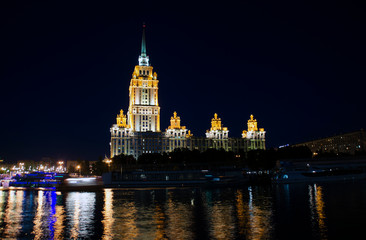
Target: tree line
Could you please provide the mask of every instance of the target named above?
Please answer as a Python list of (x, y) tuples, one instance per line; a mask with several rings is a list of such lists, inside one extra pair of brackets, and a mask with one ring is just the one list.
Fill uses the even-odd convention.
[(103, 161), (102, 157), (92, 166), (93, 174), (100, 175), (104, 172), (113, 171), (122, 171), (138, 169), (151, 170), (173, 170), (196, 169), (211, 169), (217, 167), (236, 167), (247, 168), (253, 170), (269, 170), (275, 168), (277, 160), (288, 159), (311, 158), (312, 154), (309, 148), (301, 146), (302, 147), (289, 147), (277, 149), (259, 150), (254, 150), (246, 152), (243, 151), (236, 153), (222, 149), (209, 149), (203, 152), (197, 150), (181, 149), (175, 149), (173, 152), (160, 154), (158, 153), (147, 153), (140, 155), (137, 160), (131, 155), (125, 155), (123, 154), (114, 156), (109, 164)]

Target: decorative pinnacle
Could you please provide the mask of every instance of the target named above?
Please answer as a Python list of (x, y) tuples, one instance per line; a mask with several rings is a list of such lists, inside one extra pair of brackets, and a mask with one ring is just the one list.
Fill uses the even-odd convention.
[(143, 23), (143, 27), (142, 38), (141, 53), (142, 58), (143, 57), (146, 57), (146, 47), (145, 32), (146, 25), (147, 24)]
[(142, 66), (149, 66), (149, 58), (146, 54), (146, 45), (145, 34), (145, 30), (146, 26), (144, 22), (143, 24), (142, 40), (141, 49), (141, 53), (138, 60), (139, 61), (139, 65)]

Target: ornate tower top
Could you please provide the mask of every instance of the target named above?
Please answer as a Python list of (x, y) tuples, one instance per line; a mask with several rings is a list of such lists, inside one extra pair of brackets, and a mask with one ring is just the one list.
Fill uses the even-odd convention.
[(145, 30), (146, 26), (144, 22), (143, 24), (142, 40), (141, 49), (141, 53), (138, 60), (140, 66), (149, 66), (149, 58), (146, 53), (146, 45), (145, 34)]
[(214, 115), (214, 118), (212, 118), (211, 125), (211, 130), (210, 128), (211, 132), (213, 129), (214, 131), (217, 130), (222, 130), (226, 131), (227, 129), (227, 128), (222, 126), (221, 119), (221, 118), (216, 117), (218, 116), (216, 112)]
[(126, 115), (123, 114), (123, 110), (121, 108), (120, 113), (121, 114), (117, 114), (117, 118), (116, 119), (118, 127), (127, 128), (129, 128), (129, 125), (127, 125), (127, 119)]
[(248, 126), (248, 131), (258, 131), (257, 124), (257, 120), (253, 118), (253, 115), (251, 114), (247, 124)]
[(191, 138), (193, 135), (189, 129), (187, 134), (186, 137), (187, 138)]
[(223, 127), (221, 121), (220, 117), (219, 119), (217, 113), (215, 113), (214, 116), (211, 121), (211, 129), (206, 131), (206, 136), (207, 138), (216, 139), (227, 139), (228, 137), (228, 131), (227, 127)]
[[(258, 132), (257, 121), (258, 120), (254, 119), (253, 115), (250, 115), (250, 118), (247, 123), (248, 128), (247, 130), (243, 130), (242, 134), (242, 138), (253, 139), (260, 139), (264, 141), (265, 139), (265, 133), (264, 128), (259, 128), (259, 130)], [(265, 149), (265, 147), (262, 148)]]
[(171, 123), (169, 127), (167, 128), (170, 129), (184, 129), (187, 127), (183, 126), (180, 126), (180, 120), (181, 122), (179, 115), (178, 117), (176, 112), (174, 112), (172, 117), (171, 118), (170, 123)]

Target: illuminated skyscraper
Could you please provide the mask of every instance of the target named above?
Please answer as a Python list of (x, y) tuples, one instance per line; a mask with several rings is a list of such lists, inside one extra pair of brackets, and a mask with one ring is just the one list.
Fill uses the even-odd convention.
[(170, 152), (177, 148), (186, 148), (192, 150), (204, 151), (211, 148), (237, 152), (243, 150), (245, 151), (253, 149), (265, 149), (265, 133), (263, 129), (258, 130), (256, 121), (252, 115), (248, 123), (248, 131), (243, 131), (242, 138), (228, 138), (229, 129), (223, 126), (216, 112), (211, 122), (211, 128), (206, 133), (206, 137), (194, 137), (186, 127), (180, 125), (180, 118), (175, 111), (170, 121), (170, 125), (165, 132), (161, 132), (160, 127), (160, 108), (158, 102), (158, 82), (156, 72), (153, 72), (153, 68), (149, 63), (149, 58), (146, 53), (145, 25), (143, 25), (141, 53), (138, 59), (139, 64), (135, 66), (130, 83), (129, 92), (129, 108), (126, 116), (122, 108), (116, 118), (116, 123), (111, 128), (110, 156), (113, 157), (120, 154), (132, 155), (136, 158), (145, 153), (159, 153)]
[(145, 25), (143, 25), (143, 29), (141, 53), (138, 60), (139, 64), (135, 66), (130, 84), (129, 91), (130, 96), (128, 114), (128, 122), (133, 131), (140, 132), (152, 131), (153, 132), (160, 132), (160, 108), (158, 104), (158, 81), (156, 72), (153, 73), (153, 67), (149, 65), (149, 58), (146, 54)]

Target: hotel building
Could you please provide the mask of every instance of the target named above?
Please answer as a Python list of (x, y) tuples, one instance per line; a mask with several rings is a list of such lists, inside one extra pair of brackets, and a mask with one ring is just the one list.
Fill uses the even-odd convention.
[(158, 84), (157, 73), (153, 72), (153, 68), (149, 63), (149, 58), (146, 52), (145, 29), (145, 24), (143, 27), (141, 53), (138, 59), (139, 64), (135, 66), (130, 83), (129, 92), (129, 107), (126, 115), (122, 109), (117, 115), (116, 122), (110, 129), (111, 134), (110, 151), (110, 158), (121, 154), (132, 155), (137, 159), (142, 153), (166, 153), (171, 152), (178, 148), (186, 148), (192, 150), (196, 149), (200, 151), (204, 151), (211, 148), (235, 152), (259, 149), (265, 149), (265, 132), (263, 128), (257, 128), (257, 120), (251, 115), (247, 125), (247, 130), (242, 131), (242, 138), (229, 138), (229, 131), (227, 127), (224, 128), (221, 120), (215, 112), (211, 122), (211, 128), (206, 131), (206, 137), (195, 137), (185, 126), (181, 126), (181, 120), (175, 111), (171, 118), (169, 126), (163, 133), (160, 128), (160, 109), (158, 101)]

